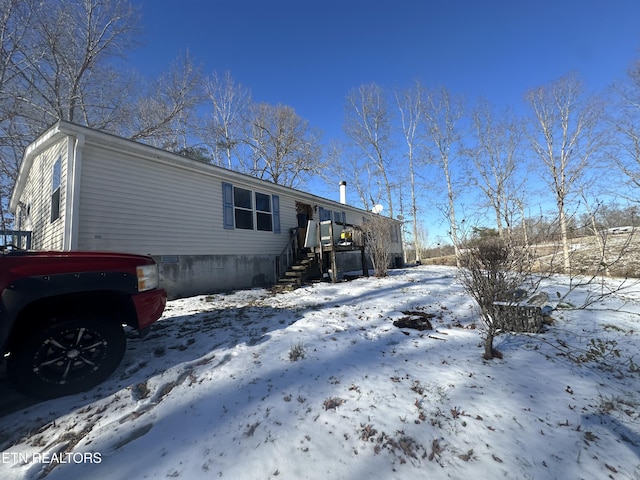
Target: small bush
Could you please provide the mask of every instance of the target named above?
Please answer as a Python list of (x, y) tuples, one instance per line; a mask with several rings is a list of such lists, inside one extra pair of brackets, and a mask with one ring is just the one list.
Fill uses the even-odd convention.
[(292, 345), (289, 351), (289, 360), (292, 361), (297, 361), (302, 359), (305, 358), (306, 352), (305, 348), (303, 344), (299, 342), (298, 344)]
[(337, 397), (331, 397), (326, 399), (323, 403), (324, 409), (327, 410), (331, 409), (335, 410), (338, 406), (342, 405), (345, 401), (344, 399)]

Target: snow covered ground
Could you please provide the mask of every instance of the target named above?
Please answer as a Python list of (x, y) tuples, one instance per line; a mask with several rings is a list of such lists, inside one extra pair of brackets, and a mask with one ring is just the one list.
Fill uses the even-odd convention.
[[(0, 479), (64, 479), (223, 478), (234, 479), (442, 479), (447, 478), (640, 479), (640, 373), (637, 366), (640, 323), (640, 287), (633, 287), (584, 309), (564, 308), (553, 311), (554, 322), (544, 334), (504, 335), (496, 343), (504, 358), (483, 362), (480, 325), (473, 305), (457, 281), (455, 268), (426, 266), (395, 271), (386, 279), (366, 278), (338, 284), (320, 284), (277, 295), (259, 289), (170, 301), (164, 316), (145, 339), (131, 339), (123, 364), (109, 380), (88, 393), (29, 406), (0, 417)], [(402, 312), (430, 313), (433, 330), (399, 329), (392, 322), (410, 315)], [(542, 285), (552, 298), (567, 291), (566, 280), (558, 277)], [(586, 290), (572, 292), (565, 302), (578, 306), (585, 300)]]

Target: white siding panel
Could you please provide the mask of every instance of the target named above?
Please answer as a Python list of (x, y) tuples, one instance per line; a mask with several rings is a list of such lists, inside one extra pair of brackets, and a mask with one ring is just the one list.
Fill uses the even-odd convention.
[[(190, 171), (177, 166), (94, 148), (86, 147), (83, 154), (80, 211), (79, 249), (130, 251), (158, 255), (190, 255), (279, 254), (288, 241), (288, 228), (295, 225), (295, 201), (281, 196), (281, 217), (282, 233), (241, 230), (225, 230), (223, 226), (222, 179), (209, 174)], [(242, 187), (255, 190), (255, 186), (237, 184)]]
[[(25, 188), (22, 193), (20, 199), (21, 229), (33, 231), (32, 248), (48, 250), (61, 250), (63, 246), (64, 222), (64, 212), (66, 197), (67, 155), (67, 138), (53, 145), (41, 153), (34, 159)], [(51, 223), (51, 203), (53, 172), (53, 165), (59, 158), (61, 162), (60, 218)]]

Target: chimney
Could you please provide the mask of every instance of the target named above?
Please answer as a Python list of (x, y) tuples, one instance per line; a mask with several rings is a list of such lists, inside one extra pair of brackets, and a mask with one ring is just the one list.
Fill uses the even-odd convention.
[(340, 187), (340, 203), (342, 204), (346, 204), (346, 186), (347, 184), (345, 180), (341, 181), (339, 185)]

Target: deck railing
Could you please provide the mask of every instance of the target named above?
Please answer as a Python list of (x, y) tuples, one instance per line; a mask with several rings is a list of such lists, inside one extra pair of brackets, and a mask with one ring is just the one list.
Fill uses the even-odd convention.
[(31, 249), (31, 241), (32, 233), (31, 231), (11, 230), (0, 230), (0, 248), (14, 247), (27, 250)]
[(318, 233), (318, 245), (322, 245), (324, 248), (338, 246), (360, 248), (364, 246), (365, 242), (364, 235), (361, 227), (356, 225), (336, 223), (330, 220), (319, 222), (317, 231)]
[(289, 267), (292, 266), (296, 259), (299, 246), (298, 245), (298, 227), (289, 230), (290, 236), (289, 241), (281, 253), (276, 258), (276, 274), (277, 278), (282, 278)]

